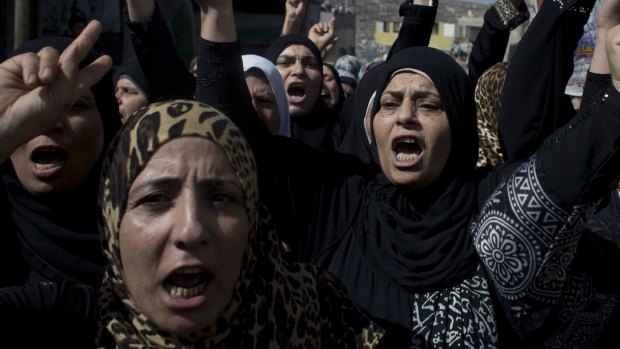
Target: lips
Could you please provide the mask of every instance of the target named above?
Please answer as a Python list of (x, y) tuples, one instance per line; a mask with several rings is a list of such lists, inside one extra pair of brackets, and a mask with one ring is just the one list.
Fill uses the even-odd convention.
[(289, 101), (289, 102), (294, 103), (299, 103), (303, 102), (306, 96), (306, 88), (305, 84), (299, 83), (291, 83), (288, 87), (286, 91)]
[(172, 272), (164, 281), (164, 287), (168, 292), (172, 298), (180, 298), (189, 299), (203, 294), (213, 277), (213, 275), (207, 271), (199, 267), (181, 267)]
[(422, 152), (421, 146), (419, 142), (415, 137), (411, 136), (403, 136), (395, 139), (392, 143), (392, 151), (394, 155), (396, 165), (399, 167), (406, 167), (413, 166), (419, 159)]
[(33, 150), (30, 156), (30, 160), (33, 166), (33, 169), (36, 174), (43, 177), (50, 176), (62, 168), (66, 161), (69, 154), (62, 148), (57, 146), (40, 146)]

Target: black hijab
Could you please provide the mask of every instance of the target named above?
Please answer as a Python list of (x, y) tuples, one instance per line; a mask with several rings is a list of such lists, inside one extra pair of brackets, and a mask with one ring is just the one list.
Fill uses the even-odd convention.
[[(331, 72), (337, 84), (338, 90), (339, 96), (338, 94), (338, 99), (336, 103), (331, 109), (341, 110), (345, 99), (344, 91), (342, 87), (342, 81), (340, 75), (337, 70), (334, 66), (328, 63), (323, 63), (323, 66), (327, 67)], [(349, 126), (347, 125), (343, 125), (345, 128)]]
[(125, 62), (114, 70), (113, 77), (113, 83), (115, 87), (119, 79), (124, 76), (128, 76), (131, 81), (136, 85), (150, 102), (150, 93), (147, 79), (143, 71), (137, 58), (133, 57)]
[[(319, 90), (318, 97), (311, 111), (307, 114), (303, 116), (291, 117), (292, 132), (291, 133), (292, 137), (298, 139), (315, 148), (327, 150), (333, 150), (340, 143), (343, 134), (342, 127), (339, 118), (339, 109), (333, 108), (328, 108), (321, 96), (320, 89), (322, 89), (322, 85), (317, 86)], [(284, 49), (291, 45), (302, 45), (308, 47), (316, 59), (322, 77), (322, 68), (323, 64), (320, 52), (317, 46), (311, 40), (304, 36), (297, 34), (290, 34), (280, 37), (270, 44), (266, 51), (265, 57), (277, 66), (277, 58)]]
[[(378, 68), (375, 84), (378, 88), (373, 107), (372, 117), (373, 121), (379, 107), (380, 96), (395, 71), (405, 68), (412, 68), (426, 73), (431, 79), (438, 91), (448, 118), (451, 132), (451, 152), (442, 174), (429, 188), (413, 192), (407, 192), (394, 186), (380, 170), (375, 179), (367, 183), (364, 209), (366, 218), (361, 241), (365, 255), (375, 267), (383, 270), (395, 283), (408, 290), (417, 292), (449, 287), (461, 281), (474, 271), (477, 264), (476, 254), (468, 228), (476, 209), (476, 186), (472, 180), (478, 151), (475, 106), (473, 94), (474, 89), (463, 69), (446, 54), (438, 50), (425, 47), (413, 47), (400, 52)], [(373, 139), (370, 149), (373, 162), (379, 166), (379, 161), (376, 143)]]
[[(101, 154), (92, 154), (100, 159), (79, 188), (72, 192), (50, 198), (32, 195), (20, 183), (9, 160), (2, 166), (0, 191), (4, 191), (7, 199), (3, 205), (8, 205), (2, 214), (9, 216), (9, 230), (4, 233), (16, 234), (19, 242), (21, 256), (25, 261), (27, 274), (20, 277), (22, 282), (38, 283), (48, 281), (54, 282), (75, 281), (99, 288), (105, 267), (105, 259), (103, 258), (97, 224), (97, 198), (102, 156), (110, 141), (121, 125), (119, 113), (112, 82), (112, 77), (109, 72), (101, 80), (91, 87), (102, 122), (104, 135), (103, 147)], [(26, 43), (15, 51), (13, 55), (29, 52), (37, 52), (45, 46), (51, 46), (61, 52), (73, 41), (69, 38), (59, 37), (43, 37)], [(84, 67), (100, 55), (92, 50), (79, 66)]]

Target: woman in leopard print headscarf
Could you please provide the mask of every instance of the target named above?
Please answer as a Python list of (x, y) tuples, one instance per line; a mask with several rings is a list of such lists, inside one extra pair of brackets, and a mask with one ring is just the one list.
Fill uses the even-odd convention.
[[(349, 300), (338, 281), (310, 265), (286, 263), (280, 258), (279, 245), (268, 213), (259, 202), (255, 163), (249, 147), (239, 130), (220, 112), (206, 105), (191, 101), (178, 100), (151, 105), (139, 111), (129, 119), (109, 150), (105, 163), (100, 195), (103, 214), (100, 229), (109, 266), (104, 280), (100, 305), (100, 327), (97, 343), (99, 347), (136, 348), (183, 348), (228, 347), (261, 348), (281, 347), (302, 348), (335, 347), (375, 347), (382, 334)], [(152, 198), (143, 199), (151, 217), (142, 229), (148, 231), (149, 239), (143, 239), (130, 254), (124, 244), (142, 233), (139, 228), (128, 231), (135, 210), (140, 209), (132, 198), (144, 173), (151, 182), (175, 180), (176, 169), (165, 172), (165, 178), (151, 176), (152, 162), (160, 163), (162, 148), (170, 147), (180, 139), (204, 139), (228, 160), (228, 165), (241, 194), (239, 201), (249, 231), (243, 253), (237, 251), (241, 259), (230, 263), (204, 263), (204, 267), (195, 263), (181, 272), (175, 267), (189, 258), (201, 261), (213, 260), (212, 254), (195, 252), (208, 250), (179, 246), (172, 237), (160, 238), (166, 241), (161, 250), (146, 251), (160, 259), (169, 250), (180, 250), (171, 266), (160, 263), (153, 274), (142, 276), (156, 286), (152, 303), (143, 296), (142, 289), (131, 288), (133, 276), (142, 277), (130, 271), (138, 264), (150, 265), (139, 258), (143, 245), (154, 246), (150, 240), (159, 238), (158, 216), (166, 215), (182, 198), (174, 195), (174, 189), (163, 189)], [(178, 164), (177, 168), (194, 166), (198, 174), (194, 181), (199, 184), (201, 171), (217, 177), (221, 172), (209, 172), (212, 165), (215, 152), (203, 153), (194, 149), (189, 152), (178, 152), (163, 160), (169, 165)], [(241, 266), (230, 295), (224, 295), (228, 302), (217, 302), (217, 290), (210, 285), (220, 282), (217, 266), (235, 263)], [(165, 310), (180, 322), (191, 323), (181, 331), (176, 331), (150, 309), (153, 303), (163, 303)], [(199, 320), (186, 315), (194, 308), (204, 309), (204, 304), (212, 307), (199, 314)], [(234, 199), (221, 199), (212, 204), (219, 210)], [(209, 312), (218, 307), (212, 321), (202, 325)], [(208, 212), (199, 211), (206, 223), (210, 218)], [(229, 257), (216, 251), (226, 262)], [(172, 228), (164, 234), (175, 235)], [(173, 223), (178, 231), (179, 219)], [(197, 161), (182, 163), (189, 158)], [(187, 188), (184, 180), (179, 187)], [(204, 195), (211, 197), (207, 189)]]

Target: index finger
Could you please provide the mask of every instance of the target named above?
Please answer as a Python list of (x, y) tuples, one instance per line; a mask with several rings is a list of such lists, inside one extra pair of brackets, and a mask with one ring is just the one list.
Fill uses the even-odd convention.
[(101, 23), (92, 19), (79, 35), (63, 52), (60, 57), (60, 62), (72, 61), (78, 64), (84, 59), (97, 41), (101, 32)]

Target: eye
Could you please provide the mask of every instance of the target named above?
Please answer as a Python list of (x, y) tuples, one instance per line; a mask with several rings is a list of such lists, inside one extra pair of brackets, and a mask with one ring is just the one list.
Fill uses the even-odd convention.
[(423, 101), (421, 102), (416, 103), (416, 109), (425, 114), (429, 115), (433, 115), (441, 113), (443, 109), (441, 105), (436, 103)]
[(141, 198), (135, 203), (134, 207), (142, 206), (146, 208), (155, 210), (156, 209), (162, 209), (168, 206), (171, 200), (165, 195), (162, 193), (152, 193), (145, 196)]
[(256, 96), (255, 99), (256, 103), (272, 105), (276, 104), (272, 101), (272, 100), (267, 97), (261, 96)]
[(304, 66), (310, 69), (318, 69), (319, 67), (318, 62), (314, 59), (309, 59), (304, 61)]
[(287, 67), (293, 64), (293, 60), (288, 57), (279, 57), (276, 61), (276, 65), (279, 66), (283, 67)]
[(395, 111), (399, 108), (400, 104), (400, 102), (396, 100), (392, 99), (386, 99), (388, 100), (384, 100), (380, 101), (380, 110), (384, 112), (385, 113), (390, 113)]

